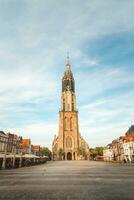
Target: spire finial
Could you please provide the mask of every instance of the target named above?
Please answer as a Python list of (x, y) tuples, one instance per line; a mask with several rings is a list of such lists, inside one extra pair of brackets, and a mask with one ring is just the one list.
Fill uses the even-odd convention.
[(69, 64), (69, 51), (67, 51), (67, 64)]

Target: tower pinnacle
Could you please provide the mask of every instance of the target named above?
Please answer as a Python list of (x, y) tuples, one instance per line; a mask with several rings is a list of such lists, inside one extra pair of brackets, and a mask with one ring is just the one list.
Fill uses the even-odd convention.
[(71, 68), (69, 57), (69, 51), (67, 51), (67, 58), (66, 69), (66, 73), (69, 74), (70, 74), (70, 66)]
[(69, 58), (69, 51), (67, 51), (67, 65), (70, 65)]

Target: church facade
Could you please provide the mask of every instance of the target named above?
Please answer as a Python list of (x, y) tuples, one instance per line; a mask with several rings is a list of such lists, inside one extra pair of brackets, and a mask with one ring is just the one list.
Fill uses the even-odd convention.
[(52, 145), (52, 150), (53, 160), (79, 160), (84, 159), (82, 160), (88, 159), (89, 149), (89, 147), (85, 140), (84, 140), (80, 134), (79, 130), (78, 113), (76, 106), (75, 85), (75, 81), (71, 70), (71, 66), (68, 61), (66, 65), (66, 69), (64, 75), (62, 79), (62, 86), (61, 105), (61, 109), (59, 112), (59, 130), (58, 137), (54, 136), (54, 139)]

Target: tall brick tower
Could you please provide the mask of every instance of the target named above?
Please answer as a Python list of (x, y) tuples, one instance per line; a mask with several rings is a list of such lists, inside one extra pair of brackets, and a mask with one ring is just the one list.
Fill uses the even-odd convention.
[(82, 156), (82, 157), (87, 155), (88, 151), (88, 145), (80, 135), (79, 131), (78, 116), (78, 112), (76, 109), (76, 104), (75, 87), (75, 83), (73, 75), (71, 70), (71, 66), (69, 62), (69, 58), (68, 57), (64, 75), (62, 79), (62, 86), (61, 105), (61, 109), (59, 112), (59, 130), (58, 137), (55, 136), (53, 143), (52, 152), (53, 150), (53, 158), (58, 160), (60, 156), (60, 152), (62, 155), (62, 159), (65, 160), (77, 160), (80, 158), (79, 151), (80, 148), (83, 148), (85, 152)]

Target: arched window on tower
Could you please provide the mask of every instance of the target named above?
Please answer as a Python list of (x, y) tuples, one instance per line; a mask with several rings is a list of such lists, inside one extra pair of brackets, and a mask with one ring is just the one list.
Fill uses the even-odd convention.
[(74, 111), (74, 102), (72, 102), (72, 111)]
[(67, 118), (65, 116), (64, 123), (65, 130), (67, 130)]
[(63, 99), (63, 111), (65, 111), (65, 99)]
[(75, 109), (75, 97), (76, 96), (72, 95), (72, 111), (76, 110)]
[(71, 119), (67, 118), (67, 130), (71, 129), (70, 128), (70, 120)]
[(73, 128), (73, 121), (71, 116), (70, 121), (70, 130), (74, 129)]
[(64, 123), (65, 127), (64, 125), (65, 129), (65, 130), (69, 130), (70, 128), (70, 119), (66, 117), (65, 116)]
[(72, 138), (68, 136), (66, 139), (66, 148), (72, 148)]

